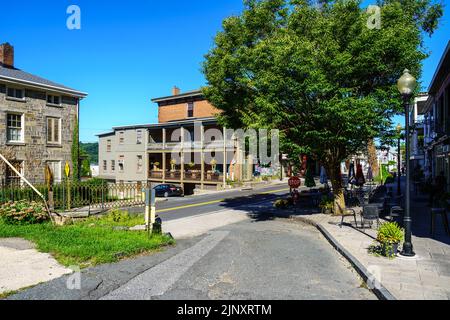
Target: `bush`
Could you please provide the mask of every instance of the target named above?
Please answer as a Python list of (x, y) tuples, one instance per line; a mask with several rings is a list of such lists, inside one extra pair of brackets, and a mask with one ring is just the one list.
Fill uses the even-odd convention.
[(113, 209), (107, 214), (106, 219), (112, 222), (120, 223), (127, 222), (131, 219), (131, 218), (128, 212), (116, 209)]
[(45, 222), (49, 220), (49, 216), (43, 204), (35, 202), (31, 202), (24, 200), (16, 202), (10, 202), (3, 204), (0, 208), (0, 217), (6, 224), (15, 225), (22, 225), (39, 224)]
[(378, 231), (378, 234), (377, 239), (380, 243), (385, 244), (397, 244), (401, 242), (404, 238), (404, 230), (396, 223), (388, 222), (390, 223), (385, 223), (381, 225)]
[(275, 201), (274, 206), (276, 208), (280, 209), (284, 209), (288, 207), (289, 203), (289, 201), (284, 199), (279, 199)]

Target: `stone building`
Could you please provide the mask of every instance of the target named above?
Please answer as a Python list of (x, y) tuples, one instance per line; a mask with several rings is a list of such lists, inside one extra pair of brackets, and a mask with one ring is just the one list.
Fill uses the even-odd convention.
[[(47, 163), (53, 171), (55, 182), (62, 181), (64, 166), (67, 161), (72, 167), (72, 158), (71, 153), (74, 129), (78, 119), (78, 113), (81, 99), (85, 98), (87, 94), (36, 76), (16, 68), (14, 64), (14, 49), (9, 43), (0, 44), (0, 152), (29, 180), (35, 183), (43, 183), (45, 179), (45, 168)], [(16, 174), (0, 160), (0, 183), (20, 183)]]

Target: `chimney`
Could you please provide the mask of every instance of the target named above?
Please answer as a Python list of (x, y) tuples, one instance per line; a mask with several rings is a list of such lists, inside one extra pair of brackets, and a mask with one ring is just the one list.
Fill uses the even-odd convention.
[(179, 88), (176, 86), (174, 86), (172, 90), (172, 95), (179, 95), (181, 93), (180, 88)]
[(12, 46), (8, 43), (5, 43), (0, 45), (0, 64), (2, 64), (4, 66), (10, 67), (14, 67), (14, 47)]

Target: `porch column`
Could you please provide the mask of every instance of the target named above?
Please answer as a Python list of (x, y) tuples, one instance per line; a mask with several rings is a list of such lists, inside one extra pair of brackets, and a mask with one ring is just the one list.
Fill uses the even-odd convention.
[(205, 159), (204, 140), (204, 127), (202, 123), (201, 128), (201, 143), (200, 147), (201, 157), (201, 190), (204, 190), (205, 170)]
[(167, 149), (166, 148), (166, 129), (164, 128), (162, 129), (163, 143), (163, 150)]
[(162, 175), (163, 183), (167, 182), (166, 181), (166, 153), (167, 152), (163, 151), (162, 156), (162, 167), (163, 173)]
[(226, 186), (227, 172), (227, 140), (226, 131), (226, 127), (224, 127), (223, 130), (223, 144), (224, 142), (223, 149), (223, 188), (224, 190)]
[(184, 190), (184, 179), (185, 175), (184, 168), (185, 170), (184, 161), (184, 127), (181, 127), (181, 160), (180, 158), (181, 166), (181, 177), (180, 175), (181, 185)]

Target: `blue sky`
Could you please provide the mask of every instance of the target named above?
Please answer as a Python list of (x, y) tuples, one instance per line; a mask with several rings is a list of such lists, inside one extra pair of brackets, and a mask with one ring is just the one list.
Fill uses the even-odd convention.
[[(177, 0), (167, 1), (145, 0), (113, 1), (93, 0), (44, 0), (40, 1), (26, 0), (19, 3), (12, 1), (2, 3), (2, 12), (9, 12), (0, 19), (0, 43), (9, 42), (15, 47), (15, 66), (21, 69), (88, 93), (89, 97), (82, 102), (81, 111), (80, 139), (85, 142), (97, 140), (95, 134), (111, 130), (112, 126), (157, 122), (157, 106), (150, 102), (151, 98), (168, 95), (175, 84), (183, 91), (196, 89), (206, 83), (200, 69), (204, 54), (211, 48), (214, 35), (220, 30), (222, 21), (225, 17), (241, 13), (243, 0)], [(433, 55), (424, 63), (423, 85), (427, 87), (448, 41), (450, 32), (450, 15), (447, 9), (441, 27), (431, 38), (426, 37), (426, 43)], [(66, 27), (66, 8), (74, 3), (81, 8), (82, 30), (69, 31)], [(372, 0), (364, 4), (376, 3)]]

